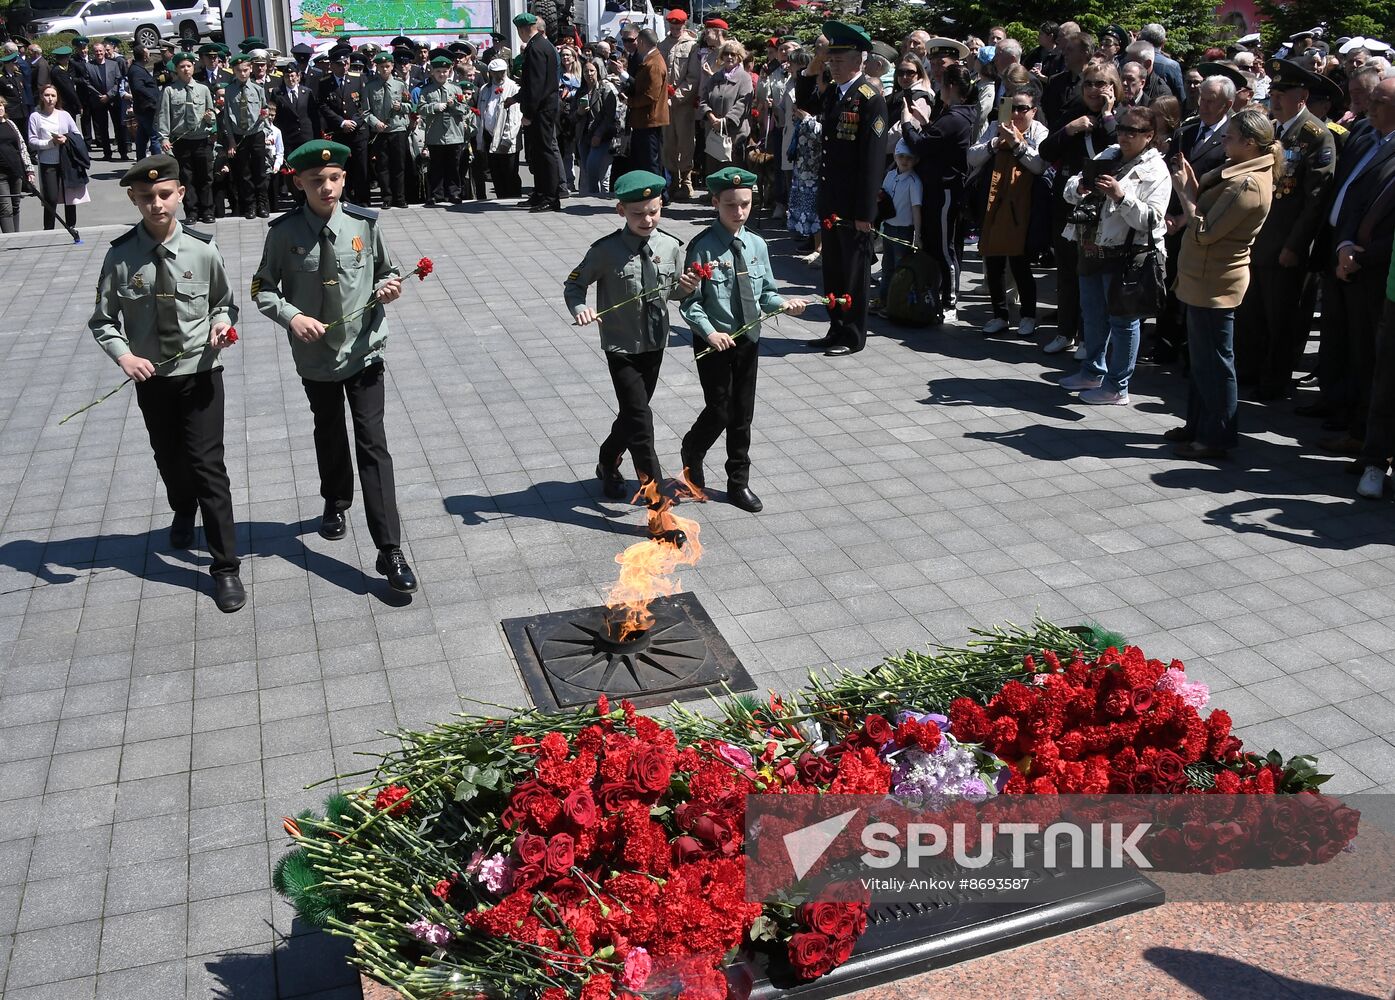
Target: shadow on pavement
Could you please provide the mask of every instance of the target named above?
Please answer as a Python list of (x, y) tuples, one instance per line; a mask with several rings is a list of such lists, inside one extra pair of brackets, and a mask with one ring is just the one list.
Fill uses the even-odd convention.
[(1161, 971), (1206, 1000), (1235, 1000), (1242, 997), (1265, 997), (1269, 998), (1300, 997), (1310, 1000), (1370, 1000), (1370, 994), (1293, 979), (1236, 959), (1211, 953), (1153, 946), (1143, 951), (1143, 957)]

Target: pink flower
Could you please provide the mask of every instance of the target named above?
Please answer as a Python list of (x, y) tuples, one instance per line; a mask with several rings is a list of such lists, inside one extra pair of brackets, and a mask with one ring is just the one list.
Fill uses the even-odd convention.
[(632, 992), (639, 992), (644, 989), (651, 974), (653, 966), (653, 962), (646, 949), (637, 946), (626, 955), (620, 983), (628, 990)]
[(500, 896), (506, 893), (512, 887), (514, 867), (506, 855), (499, 853), (483, 861), (480, 865), (478, 877), (490, 892)]
[(1184, 671), (1176, 668), (1168, 668), (1155, 685), (1155, 690), (1175, 693), (1189, 707), (1199, 711), (1205, 707), (1209, 701), (1209, 688), (1205, 683), (1189, 681)]
[(719, 758), (732, 766), (742, 770), (750, 770), (753, 766), (754, 761), (749, 752), (737, 746), (726, 743), (717, 743), (716, 748), (716, 753)]
[(419, 940), (436, 947), (442, 947), (449, 943), (452, 937), (451, 933), (445, 926), (430, 922), (423, 918), (412, 923), (407, 926), (408, 931)]

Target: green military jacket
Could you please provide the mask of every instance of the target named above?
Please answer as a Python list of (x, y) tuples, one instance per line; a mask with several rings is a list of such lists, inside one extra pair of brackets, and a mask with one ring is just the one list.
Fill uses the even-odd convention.
[(385, 81), (375, 76), (365, 82), (361, 97), (361, 106), (365, 121), (370, 130), (370, 134), (376, 133), (379, 123), (387, 126), (385, 131), (394, 132), (406, 131), (410, 106), (407, 100), (406, 87), (403, 81), (391, 76)]
[(184, 375), (221, 367), (219, 352), (207, 346), (213, 323), (235, 324), (238, 314), (222, 259), (210, 236), (176, 224), (174, 233), (164, 245), (170, 255), (173, 291), (158, 291), (156, 242), (141, 222), (113, 241), (104, 260), (97, 287), (95, 307), (88, 325), (95, 339), (113, 361), (132, 353), (156, 364), (204, 344), (178, 362), (158, 368), (160, 376)]
[[(743, 227), (734, 237), (719, 222), (715, 222), (689, 245), (685, 268), (697, 263), (714, 264), (713, 277), (702, 280), (698, 288), (683, 301), (681, 313), (691, 328), (705, 338), (715, 332), (732, 333), (746, 324), (756, 320), (757, 316), (735, 316), (740, 309), (737, 275), (733, 260), (733, 243), (739, 238), (756, 302), (762, 313), (777, 311), (786, 301), (778, 294), (765, 239)], [(741, 334), (753, 342), (759, 339), (760, 323)], [(703, 347), (695, 338), (694, 348)]]
[(452, 80), (440, 85), (431, 79), (419, 92), (418, 111), (425, 124), (427, 146), (438, 145), (459, 144), (465, 142), (465, 123), (470, 113), (464, 90)]
[[(682, 241), (659, 229), (645, 241), (625, 227), (594, 242), (578, 267), (569, 274), (564, 286), (564, 300), (574, 317), (585, 307), (588, 286), (597, 284), (597, 312), (650, 290), (668, 285), (666, 293), (627, 303), (599, 319), (602, 347), (608, 352), (635, 354), (661, 350), (666, 346), (669, 334), (669, 319), (666, 301), (684, 298), (677, 282), (682, 273)], [(652, 265), (651, 280), (656, 283), (647, 285), (644, 279), (646, 255)]]
[(264, 112), (267, 105), (266, 92), (261, 85), (249, 79), (245, 84), (234, 79), (223, 90), (223, 124), (225, 132), (232, 140), (265, 131)]
[[(376, 222), (378, 212), (341, 202), (329, 220), (321, 219), (306, 205), (288, 212), (269, 224), (263, 255), (250, 288), (259, 311), (286, 329), (298, 375), (312, 381), (343, 381), (381, 358), (389, 331), (383, 306), (375, 304), (365, 309), (378, 287), (390, 278), (402, 276), (383, 241)], [(361, 309), (363, 313), (345, 322), (336, 323), (320, 340), (307, 344), (289, 333), (290, 321), (303, 312), (328, 325)], [(337, 288), (339, 303), (338, 315), (330, 315), (325, 300), (325, 288), (332, 284)], [(322, 268), (323, 232), (326, 228), (336, 261)]]
[(210, 89), (205, 85), (194, 80), (186, 85), (176, 80), (162, 90), (156, 123), (156, 133), (172, 144), (179, 139), (204, 136), (216, 129), (216, 114), (215, 99)]

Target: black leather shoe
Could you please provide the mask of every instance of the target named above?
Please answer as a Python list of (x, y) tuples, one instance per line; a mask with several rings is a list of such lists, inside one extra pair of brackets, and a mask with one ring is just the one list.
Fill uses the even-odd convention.
[(232, 613), (241, 609), (246, 604), (246, 593), (240, 578), (235, 572), (231, 574), (221, 574), (214, 576), (214, 600), (218, 609), (224, 613)]
[(169, 530), (169, 541), (172, 548), (179, 549), (189, 549), (193, 545), (195, 537), (195, 518), (194, 513), (188, 514), (175, 514)]
[(544, 200), (538, 197), (531, 196), (516, 203), (516, 207), (525, 208), (531, 208), (541, 203)]
[(258, 208), (256, 211), (256, 216), (259, 218), (269, 218), (269, 210), (265, 208)]
[(833, 344), (833, 338), (830, 336), (825, 336), (808, 342), (808, 346), (815, 348), (827, 348)]
[(827, 357), (839, 357), (849, 355), (855, 353), (854, 348), (846, 345), (838, 345), (827, 350), (823, 353)]
[(625, 499), (627, 494), (625, 478), (618, 465), (607, 470), (603, 464), (597, 463), (596, 474), (602, 483), (604, 496), (613, 500)]
[(322, 517), (319, 532), (321, 536), (329, 540), (339, 540), (346, 536), (347, 528), (346, 515), (341, 511), (327, 508)]
[(255, 211), (249, 211), (244, 214), (244, 218), (247, 220), (255, 220), (256, 216)]
[(731, 504), (752, 513), (760, 512), (763, 508), (763, 503), (748, 486), (736, 486), (728, 483), (728, 499)]
[(382, 549), (377, 557), (376, 568), (379, 573), (385, 575), (391, 588), (399, 593), (414, 593), (418, 588), (418, 583), (400, 548)]
[(559, 200), (541, 202), (533, 206), (529, 209), (530, 213), (562, 212), (562, 206)]
[(1184, 426), (1171, 428), (1163, 433), (1162, 438), (1166, 441), (1181, 444), (1186, 444), (1194, 441), (1194, 435)]
[(704, 471), (702, 465), (703, 457), (681, 453), (680, 457), (684, 474), (690, 484), (701, 490), (706, 488)]
[(215, 219), (212, 213), (208, 213), (201, 216), (200, 222), (204, 224), (212, 225), (215, 223)]

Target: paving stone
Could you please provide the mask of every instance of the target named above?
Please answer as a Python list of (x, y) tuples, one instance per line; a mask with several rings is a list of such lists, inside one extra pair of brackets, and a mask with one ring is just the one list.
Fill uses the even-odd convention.
[(149, 909), (106, 917), (103, 923), (99, 969), (100, 973), (182, 960), (187, 953), (185, 934), (189, 919), (186, 905), (180, 904), (157, 909)]

